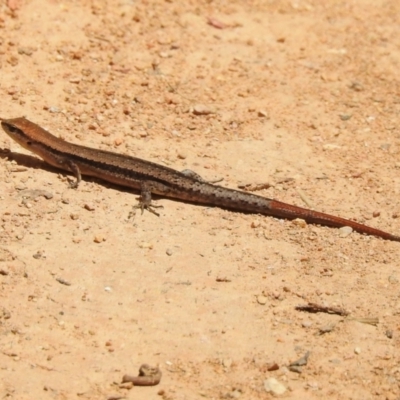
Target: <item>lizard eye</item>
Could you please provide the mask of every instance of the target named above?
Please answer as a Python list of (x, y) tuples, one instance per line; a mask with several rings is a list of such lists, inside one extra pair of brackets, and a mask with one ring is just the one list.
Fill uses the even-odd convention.
[(12, 125), (8, 125), (8, 128), (9, 132), (14, 133), (15, 133), (19, 130), (17, 128)]

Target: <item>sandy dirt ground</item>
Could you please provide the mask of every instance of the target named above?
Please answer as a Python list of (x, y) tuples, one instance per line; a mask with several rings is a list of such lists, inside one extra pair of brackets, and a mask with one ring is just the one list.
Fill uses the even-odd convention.
[[(310, 224), (193, 205), (161, 198), (155, 202), (162, 206), (160, 218), (146, 212), (127, 219), (139, 195), (95, 180), (84, 180), (77, 191), (69, 188), (66, 174), (49, 167), (15, 143), (1, 130), (0, 255), (0, 399), (267, 399), (277, 396), (293, 399), (400, 399), (400, 243)], [(68, 141), (144, 158), (180, 170), (190, 167), (206, 179), (223, 178), (223, 185), (234, 188), (249, 183), (259, 195), (348, 218), (394, 233), (400, 233), (400, 84), (400, 4), (397, 0), (223, 1), (4, 0), (0, 2), (0, 117), (9, 118), (24, 116)], [(124, 374), (136, 375), (142, 363), (160, 367), (163, 376), (158, 386), (142, 387), (120, 384)], [(316, 313), (295, 309), (310, 302), (326, 308)]]

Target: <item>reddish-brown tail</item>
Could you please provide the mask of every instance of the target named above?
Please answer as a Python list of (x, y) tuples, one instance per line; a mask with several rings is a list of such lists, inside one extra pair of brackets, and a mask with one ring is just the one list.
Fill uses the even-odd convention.
[(348, 226), (360, 233), (380, 237), (387, 240), (398, 241), (400, 242), (400, 237), (378, 229), (373, 228), (363, 224), (343, 218), (299, 207), (274, 200), (270, 200), (270, 207), (271, 215), (289, 219), (301, 218), (308, 222), (327, 226), (340, 227)]

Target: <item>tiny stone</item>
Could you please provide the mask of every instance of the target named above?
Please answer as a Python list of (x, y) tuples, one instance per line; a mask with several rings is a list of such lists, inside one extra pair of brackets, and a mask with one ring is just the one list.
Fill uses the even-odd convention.
[(293, 225), (298, 226), (302, 228), (304, 228), (308, 225), (307, 224), (305, 220), (300, 218), (297, 218), (292, 221), (292, 223)]
[(258, 220), (254, 220), (256, 221), (252, 221), (251, 226), (251, 228), (258, 228), (261, 224), (262, 223)]
[(237, 399), (241, 396), (242, 393), (239, 390), (235, 389), (230, 395), (232, 398)]
[(32, 56), (30, 55), (32, 55), (34, 50), (32, 48), (26, 47), (22, 47), (18, 48), (18, 53), (22, 55)]
[(356, 347), (354, 350), (354, 353), (358, 355), (359, 354), (361, 353), (361, 348), (360, 347)]
[(347, 226), (339, 228), (339, 236), (342, 238), (348, 237), (352, 232), (354, 230), (350, 227)]
[(215, 112), (214, 110), (209, 107), (205, 105), (198, 104), (193, 107), (193, 114), (196, 115), (205, 115), (214, 114)]
[(322, 335), (333, 331), (335, 327), (335, 325), (333, 324), (330, 324), (326, 325), (322, 326), (324, 327), (319, 328), (319, 334)]
[(400, 283), (399, 282), (399, 278), (398, 280), (397, 276), (394, 275), (390, 275), (388, 278), (389, 283), (394, 284)]
[(61, 112), (61, 109), (52, 106), (48, 108), (48, 111), (51, 113), (57, 113)]
[(258, 116), (261, 117), (268, 117), (268, 113), (264, 110), (259, 110), (258, 112)]
[(181, 151), (179, 151), (177, 155), (178, 158), (181, 159), (186, 159), (187, 157), (187, 155)]
[[(132, 389), (134, 385), (133, 382), (125, 382), (120, 384), (119, 383), (119, 388), (128, 390)], [(121, 398), (120, 395), (119, 397), (115, 397), (117, 398)]]
[(173, 254), (172, 250), (171, 249), (167, 249), (166, 252), (167, 255), (170, 256)]
[(317, 382), (313, 381), (309, 382), (308, 381), (307, 385), (310, 389), (314, 390), (318, 390), (319, 388), (319, 386)]
[(339, 114), (339, 116), (342, 121), (346, 121), (348, 120), (353, 116), (350, 114)]
[(257, 301), (260, 305), (264, 305), (268, 302), (268, 298), (267, 297), (262, 295), (258, 295), (257, 297)]
[(276, 363), (271, 363), (273, 364), (269, 364), (267, 367), (267, 371), (275, 371), (279, 369), (279, 365)]
[(295, 372), (296, 373), (301, 374), (303, 369), (301, 366), (297, 366), (293, 365), (295, 366), (289, 366), (288, 368), (291, 372)]
[(145, 249), (153, 249), (153, 247), (154, 247), (152, 243), (147, 242), (143, 242), (139, 244), (139, 247)]
[(387, 338), (392, 339), (393, 337), (393, 331), (391, 330), (386, 330), (386, 331), (385, 333)]
[(89, 211), (94, 211), (95, 209), (94, 205), (92, 204), (94, 203), (86, 203), (84, 206), (85, 209)]
[(313, 325), (312, 321), (303, 321), (301, 325), (302, 325), (303, 328), (309, 328)]
[(70, 83), (74, 83), (76, 84), (80, 83), (81, 78), (79, 77), (73, 77), (72, 78), (71, 77), (69, 81)]
[(17, 183), (14, 187), (16, 190), (21, 191), (26, 189), (26, 186), (24, 184), (20, 183), (18, 185)]
[(225, 368), (229, 368), (231, 367), (233, 362), (232, 359), (224, 359), (222, 362), (222, 364)]
[(287, 390), (285, 386), (276, 379), (274, 378), (269, 378), (264, 381), (264, 387), (267, 392), (272, 394), (275, 395), (280, 395), (284, 394)]
[(94, 238), (94, 242), (96, 243), (100, 243), (106, 240), (106, 239), (103, 235), (99, 234), (101, 235), (96, 235)]
[(358, 92), (363, 90), (363, 86), (360, 82), (356, 81), (354, 81), (350, 84), (349, 88), (354, 90)]

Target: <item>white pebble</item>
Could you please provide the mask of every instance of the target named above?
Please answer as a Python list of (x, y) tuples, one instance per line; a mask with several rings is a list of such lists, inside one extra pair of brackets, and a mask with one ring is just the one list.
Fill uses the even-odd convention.
[(272, 394), (275, 395), (281, 395), (286, 392), (287, 389), (284, 385), (274, 378), (269, 378), (264, 381), (264, 387), (267, 392)]

